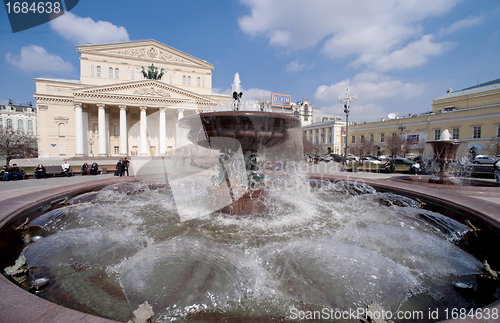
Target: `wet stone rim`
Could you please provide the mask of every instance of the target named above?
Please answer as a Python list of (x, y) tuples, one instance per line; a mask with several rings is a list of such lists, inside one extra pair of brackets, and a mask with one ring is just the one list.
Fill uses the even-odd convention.
[[(388, 191), (398, 194), (436, 203), (458, 211), (489, 227), (496, 232), (500, 232), (500, 217), (497, 204), (465, 196), (430, 188), (422, 187), (404, 183), (383, 180), (355, 179), (345, 176), (318, 174), (309, 174), (311, 179), (327, 180), (334, 182), (349, 180), (355, 180), (371, 186), (380, 191)], [(63, 307), (36, 296), (16, 286), (2, 275), (0, 279), (0, 293), (9, 297), (0, 297), (0, 313), (2, 313), (2, 320), (13, 323), (30, 322), (51, 323), (56, 321), (61, 322), (110, 323), (114, 321), (87, 314)], [(21, 216), (44, 205), (55, 203), (66, 197), (78, 195), (90, 191), (100, 189), (111, 184), (136, 181), (138, 179), (132, 176), (122, 178), (99, 180), (87, 183), (73, 184), (56, 188), (39, 194), (28, 194), (5, 200), (0, 202), (0, 231)], [(487, 307), (500, 309), (500, 300)], [(445, 322), (463, 322), (463, 320), (449, 320)], [(485, 320), (473, 320), (479, 322), (490, 322)]]

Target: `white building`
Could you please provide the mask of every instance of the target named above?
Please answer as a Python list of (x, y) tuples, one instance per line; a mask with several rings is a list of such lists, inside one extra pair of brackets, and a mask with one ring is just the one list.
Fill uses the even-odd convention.
[[(36, 89), (34, 96), (37, 106), (39, 156), (43, 158), (63, 156), (119, 156), (136, 155), (147, 156), (170, 155), (175, 147), (176, 121), (184, 116), (213, 108), (219, 103), (224, 104), (230, 97), (212, 93), (212, 75), (213, 65), (152, 40), (111, 44), (78, 46), (77, 50), (80, 54), (80, 80), (68, 80), (40, 78), (35, 79)], [(143, 78), (141, 71), (146, 71), (153, 63), (158, 73), (164, 73), (160, 80)]]
[(29, 103), (25, 105), (17, 103), (13, 103), (10, 99), (7, 105), (0, 105), (0, 129), (11, 129), (15, 131), (20, 133), (24, 133), (28, 135), (36, 135), (37, 131), (36, 124), (37, 126), (36, 109)]

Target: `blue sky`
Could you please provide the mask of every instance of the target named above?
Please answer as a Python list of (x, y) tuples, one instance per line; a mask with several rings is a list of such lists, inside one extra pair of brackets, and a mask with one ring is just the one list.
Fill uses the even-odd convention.
[(95, 44), (152, 39), (213, 64), (213, 88), (216, 93), (230, 93), (235, 73), (239, 72), (245, 99), (270, 98), (270, 92), (291, 94), (293, 103), (308, 97), (315, 108), (321, 109), (326, 113), (343, 114), (342, 106), (337, 102), (347, 85), (359, 99), (351, 104), (350, 120), (358, 122), (379, 120), (391, 113), (402, 115), (430, 111), (432, 100), (445, 94), (447, 89), (459, 90), (477, 84), (500, 78), (500, 2), (496, 0), (289, 0), (187, 0), (183, 1), (155, 0), (109, 0), (103, 1), (81, 0), (72, 11), (48, 23), (17, 33), (12, 32), (5, 9), (0, 9), (0, 105), (11, 99), (17, 102), (34, 102), (35, 83), (32, 78), (45, 77), (79, 79), (79, 56), (75, 48), (88, 42)]

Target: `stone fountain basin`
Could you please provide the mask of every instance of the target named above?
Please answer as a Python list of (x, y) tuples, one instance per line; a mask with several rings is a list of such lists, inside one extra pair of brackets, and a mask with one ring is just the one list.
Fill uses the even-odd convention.
[[(410, 197), (417, 198), (426, 203), (433, 203), (466, 217), (496, 233), (500, 233), (500, 216), (498, 212), (498, 204), (480, 200), (450, 192), (393, 181), (379, 180), (369, 180), (363, 179), (361, 181), (381, 191), (388, 191)], [(2, 276), (0, 280), (0, 293), (10, 296), (0, 298), (0, 312), (2, 316), (2, 321), (17, 323), (18, 322), (82, 322), (114, 322), (109, 320), (65, 308), (40, 298), (17, 287)], [(2, 212), (0, 216), (0, 230), (11, 224), (21, 224), (27, 215), (31, 219), (37, 215), (37, 209), (58, 202), (68, 196), (72, 196), (103, 187), (113, 183), (133, 181), (133, 177), (110, 180), (105, 180), (82, 184), (75, 184), (62, 187), (35, 195), (29, 194), (0, 202), (0, 208)], [(311, 178), (327, 180), (335, 182), (350, 179), (344, 176), (317, 174), (310, 174)], [(500, 301), (487, 307), (500, 309)], [(494, 320), (483, 320), (483, 322), (494, 322)], [(456, 320), (457, 323), (464, 320)]]
[[(184, 117), (178, 121), (179, 126), (185, 128), (189, 129), (188, 138), (190, 141), (203, 147), (219, 150), (230, 149), (236, 152), (239, 147), (227, 147), (227, 142), (214, 141), (210, 138), (231, 138), (235, 139), (240, 143), (243, 152), (249, 151), (256, 152), (264, 148), (269, 148), (281, 143), (288, 139), (288, 130), (292, 128), (296, 128), (300, 127), (300, 120), (294, 117), (278, 113), (268, 112), (244, 111), (228, 111), (223, 112), (211, 112), (192, 115)], [(200, 134), (201, 127), (203, 127), (204, 134)]]

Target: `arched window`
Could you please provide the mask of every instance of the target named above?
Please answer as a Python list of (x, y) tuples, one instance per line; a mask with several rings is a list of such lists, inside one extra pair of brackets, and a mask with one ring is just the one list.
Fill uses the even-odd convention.
[(183, 83), (181, 84), (186, 85), (186, 76), (183, 76)]
[(12, 120), (11, 119), (7, 119), (7, 129), (12, 129)]
[[(29, 130), (33, 130), (33, 122), (32, 120), (28, 120), (27, 123), (27, 129)], [(1, 123), (1, 119), (0, 121)]]
[(91, 76), (94, 76), (94, 65), (91, 65), (90, 68), (90, 72)]
[(109, 78), (113, 78), (113, 70), (110, 66), (109, 71)]
[(119, 70), (117, 67), (115, 70), (115, 78), (117, 78), (118, 80), (119, 76)]
[(169, 84), (172, 84), (173, 82), (173, 78), (172, 74), (169, 74)]
[(119, 126), (115, 125), (114, 128), (114, 137), (119, 137)]
[(101, 77), (101, 67), (99, 66), (97, 66), (97, 77)]
[(187, 85), (189, 85), (190, 87), (191, 83), (191, 78), (189, 75), (187, 78)]
[(131, 80), (134, 80), (135, 78), (135, 71), (133, 70), (131, 70)]
[(201, 80), (199, 76), (197, 79), (197, 86), (200, 87), (201, 85)]
[(23, 128), (23, 123), (22, 119), (19, 119), (18, 122), (18, 128), (17, 126), (18, 130), (23, 130), (24, 126)]

